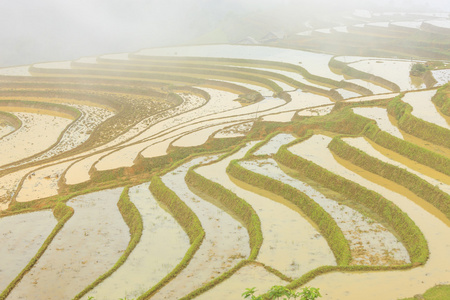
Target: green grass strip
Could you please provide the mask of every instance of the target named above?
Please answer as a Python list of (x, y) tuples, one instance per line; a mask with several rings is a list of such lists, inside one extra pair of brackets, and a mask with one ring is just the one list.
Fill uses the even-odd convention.
[(432, 101), (440, 110), (444, 115), (449, 116), (450, 116), (450, 96), (449, 98), (450, 92), (450, 84), (448, 83), (443, 86), (437, 90), (437, 93), (433, 96)]
[(336, 222), (323, 208), (312, 199), (300, 191), (293, 187), (280, 181), (276, 180), (264, 175), (253, 172), (239, 165), (238, 160), (233, 160), (229, 165), (227, 169), (228, 173), (237, 179), (259, 188), (263, 189), (278, 195), (291, 202), (299, 208), (318, 226), (321, 233), (327, 241), (336, 259), (337, 265), (347, 265), (351, 262), (352, 258), (349, 244)]
[(160, 177), (154, 175), (149, 188), (155, 198), (165, 206), (188, 235), (191, 245), (190, 247), (181, 261), (172, 271), (153, 287), (138, 298), (140, 300), (149, 298), (152, 296), (174, 278), (187, 266), (197, 250), (198, 250), (204, 238), (205, 234), (200, 221), (193, 211), (171, 190), (163, 183)]
[(450, 195), (444, 192), (437, 187), (429, 183), (418, 176), (409, 172), (402, 168), (389, 164), (369, 155), (362, 151), (345, 143), (340, 137), (335, 137), (328, 146), (331, 151), (340, 157), (368, 171), (400, 184), (418, 196), (430, 203), (446, 215), (450, 220)]
[(388, 113), (394, 116), (398, 121), (398, 127), (406, 132), (419, 138), (428, 141), (437, 145), (440, 145), (450, 149), (450, 130), (416, 117), (411, 114), (413, 109), (411, 105), (402, 101), (400, 96), (390, 101), (387, 107)]
[(352, 199), (357, 202), (363, 205), (377, 214), (388, 224), (389, 224), (398, 235), (400, 240), (404, 245), (410, 255), (410, 259), (413, 264), (424, 264), (427, 260), (429, 255), (429, 251), (427, 243), (422, 233), (415, 223), (409, 218), (407, 214), (400, 210), (396, 205), (379, 194), (356, 183), (333, 173), (317, 165), (312, 162), (292, 153), (287, 149), (287, 145), (281, 146), (275, 157), (277, 161), (292, 168), (301, 174), (332, 190)]
[(64, 203), (60, 202), (54, 207), (53, 213), (58, 222), (55, 227), (36, 254), (30, 261), (27, 265), (17, 276), (6, 288), (0, 295), (0, 300), (6, 299), (7, 297), (28, 271), (30, 271), (32, 268), (44, 253), (57, 234), (63, 227), (65, 223), (69, 220), (74, 213), (73, 208), (69, 207)]
[(120, 211), (125, 222), (129, 228), (131, 237), (128, 245), (123, 254), (112, 268), (98, 278), (79, 293), (72, 299), (80, 299), (90, 291), (116, 271), (119, 267), (123, 265), (131, 253), (139, 242), (142, 235), (143, 228), (143, 224), (141, 215), (135, 205), (131, 202), (128, 193), (130, 188), (125, 187), (119, 199), (118, 205), (119, 211)]
[(450, 159), (445, 156), (436, 153), (394, 136), (384, 131), (380, 130), (378, 126), (374, 123), (369, 123), (365, 128), (363, 134), (365, 136), (377, 144), (383, 147), (398, 153), (410, 159), (434, 169), (447, 175), (450, 176)]

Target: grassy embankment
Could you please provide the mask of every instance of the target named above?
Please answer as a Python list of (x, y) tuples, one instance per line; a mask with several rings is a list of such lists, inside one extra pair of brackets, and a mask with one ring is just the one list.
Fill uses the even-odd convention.
[(359, 167), (397, 183), (405, 187), (416, 195), (430, 203), (446, 215), (449, 220), (450, 218), (450, 196), (438, 188), (422, 179), (418, 176), (411, 173), (402, 168), (384, 162), (376, 158), (372, 157), (364, 152), (347, 144), (339, 137), (334, 137), (329, 146), (329, 148), (333, 153)]
[(429, 122), (423, 120), (412, 115), (411, 113), (413, 109), (412, 106), (402, 101), (400, 96), (395, 98), (388, 104), (387, 109), (388, 113), (396, 118), (398, 122), (398, 127), (407, 133), (429, 142), (446, 147), (450, 149), (450, 130)]
[(440, 110), (444, 115), (449, 116), (450, 116), (450, 83), (446, 84), (440, 88), (438, 90), (435, 95), (434, 97), (433, 95), (432, 101)]

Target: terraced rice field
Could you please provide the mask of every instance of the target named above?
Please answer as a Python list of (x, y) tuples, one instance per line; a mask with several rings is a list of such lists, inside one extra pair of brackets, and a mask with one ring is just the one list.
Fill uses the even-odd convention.
[[(341, 56), (277, 47), (223, 44), (161, 48), (68, 61), (0, 69), (0, 299), (120, 299), (240, 299), (245, 288), (256, 287), (261, 294), (278, 284), (295, 290), (308, 286), (319, 287), (324, 299), (397, 299), (414, 296), (436, 285), (450, 285), (450, 125), (448, 69), (436, 70), (436, 83), (430, 88), (425, 83), (415, 84), (409, 74), (412, 65), (424, 60), (402, 60), (385, 57)], [(405, 27), (417, 30), (423, 25), (405, 22), (373, 23), (358, 29)], [(346, 27), (310, 33), (316, 35), (350, 34)], [(352, 76), (336, 71), (336, 63), (355, 69)]]

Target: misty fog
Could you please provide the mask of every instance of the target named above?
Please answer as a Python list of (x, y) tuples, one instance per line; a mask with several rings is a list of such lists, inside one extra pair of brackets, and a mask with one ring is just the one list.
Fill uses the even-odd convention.
[[(251, 34), (251, 29), (241, 19), (262, 21), (265, 30), (282, 30), (289, 33), (300, 29), (301, 25), (310, 18), (332, 18), (334, 14), (350, 13), (356, 9), (366, 9), (370, 11), (443, 12), (450, 12), (450, 2), (446, 0), (372, 0), (368, 1), (354, 0), (337, 1), (323, 0), (316, 1), (296, 0), (135, 0), (131, 1), (109, 0), (84, 0), (74, 1), (42, 0), (38, 1), (26, 0), (4, 1), (0, 2), (0, 36), (2, 43), (0, 55), (0, 67), (28, 64), (46, 61), (71, 60), (86, 56), (117, 52), (130, 52), (149, 47), (180, 45), (194, 43), (237, 42), (238, 38)], [(208, 34), (221, 26), (229, 28), (224, 40), (206, 38)]]

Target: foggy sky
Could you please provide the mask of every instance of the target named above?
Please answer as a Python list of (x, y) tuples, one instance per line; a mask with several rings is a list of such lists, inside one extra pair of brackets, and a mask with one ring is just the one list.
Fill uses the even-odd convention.
[[(5, 66), (28, 64), (45, 61), (72, 60), (84, 56), (121, 52), (133, 52), (142, 48), (186, 44), (212, 29), (230, 14), (241, 15), (286, 8), (286, 13), (295, 13), (295, 8), (302, 12), (317, 13), (324, 9), (330, 11), (363, 9), (393, 11), (403, 8), (409, 11), (423, 11), (450, 12), (450, 1), (446, 0), (273, 0), (97, 0), (10, 0), (0, 0), (0, 38), (1, 42), (0, 59), (0, 67)], [(270, 19), (283, 18), (281, 13)], [(295, 7), (294, 11), (285, 7)]]

